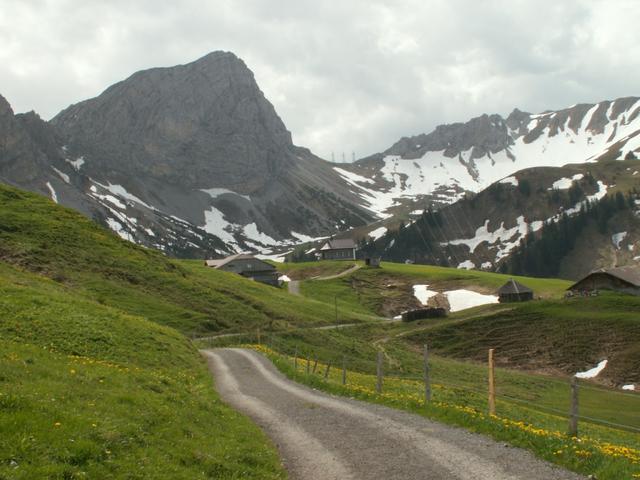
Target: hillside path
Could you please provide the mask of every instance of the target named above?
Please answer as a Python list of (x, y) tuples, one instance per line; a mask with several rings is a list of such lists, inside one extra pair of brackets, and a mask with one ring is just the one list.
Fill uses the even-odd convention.
[(334, 275), (324, 276), (313, 277), (310, 279), (315, 280), (329, 280), (338, 278), (349, 275), (349, 274), (353, 273), (361, 268), (361, 267), (362, 266), (357, 264), (352, 267), (344, 271)]
[(292, 480), (405, 479), (454, 480), (575, 480), (584, 478), (537, 459), (524, 450), (505, 446), (486, 437), (431, 421), (419, 416), (381, 406), (326, 394), (292, 382), (279, 373), (270, 361), (256, 352), (242, 349), (216, 349), (203, 351), (214, 377), (217, 388), (224, 400), (253, 419), (275, 443)]

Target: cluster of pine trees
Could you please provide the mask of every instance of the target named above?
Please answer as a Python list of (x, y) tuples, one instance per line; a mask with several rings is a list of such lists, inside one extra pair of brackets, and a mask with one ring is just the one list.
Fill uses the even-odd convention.
[(573, 249), (578, 238), (588, 225), (595, 225), (599, 233), (604, 234), (609, 233), (608, 223), (613, 216), (620, 212), (634, 208), (637, 196), (635, 192), (625, 195), (619, 192), (614, 195), (605, 197), (599, 201), (593, 202), (586, 201), (581, 211), (572, 215), (562, 214), (557, 222), (547, 222), (540, 231), (527, 235), (501, 268), (502, 272), (520, 275), (546, 277), (553, 277), (558, 275), (562, 259)]

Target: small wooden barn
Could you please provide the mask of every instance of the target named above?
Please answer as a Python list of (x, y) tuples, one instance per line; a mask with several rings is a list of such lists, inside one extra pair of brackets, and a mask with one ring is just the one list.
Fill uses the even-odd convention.
[(442, 318), (447, 316), (447, 311), (445, 308), (437, 307), (429, 307), (425, 308), (416, 309), (404, 312), (401, 315), (403, 321), (408, 322), (417, 320), (421, 319), (438, 318)]
[(381, 258), (379, 257), (366, 257), (365, 260), (365, 264), (367, 267), (376, 268), (380, 268)]
[(322, 260), (356, 260), (356, 242), (352, 239), (331, 239), (322, 246), (319, 252), (320, 258)]
[(209, 267), (238, 274), (249, 279), (274, 286), (279, 286), (278, 273), (274, 266), (249, 254), (236, 254), (222, 259), (212, 260), (205, 260), (205, 265)]
[(576, 293), (589, 292), (599, 290), (611, 290), (634, 295), (640, 295), (640, 268), (631, 266), (621, 267), (595, 270), (568, 288), (568, 290)]
[(510, 278), (498, 291), (499, 301), (501, 303), (506, 303), (521, 302), (533, 300), (534, 294), (533, 290), (526, 286)]

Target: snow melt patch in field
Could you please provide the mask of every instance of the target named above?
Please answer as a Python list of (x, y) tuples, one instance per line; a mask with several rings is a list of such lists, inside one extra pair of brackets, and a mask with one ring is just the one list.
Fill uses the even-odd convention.
[(466, 260), (462, 262), (456, 267), (459, 269), (464, 269), (469, 270), (474, 269), (477, 267), (476, 266), (473, 262), (469, 260)]
[(622, 241), (626, 238), (628, 232), (624, 231), (617, 233), (613, 234), (611, 238), (612, 242), (616, 249), (620, 250), (620, 245)]
[(286, 275), (282, 275), (277, 279), (280, 281), (285, 282), (289, 282), (292, 280)]
[(585, 379), (594, 378), (602, 372), (606, 366), (609, 361), (605, 359), (598, 363), (598, 365), (588, 370), (583, 372), (579, 372), (575, 374), (575, 377)]
[(56, 203), (58, 203), (58, 200), (57, 195), (50, 182), (46, 182), (46, 186), (47, 186), (50, 192), (51, 199)]
[(376, 240), (382, 237), (387, 232), (387, 228), (385, 227), (380, 227), (376, 229), (375, 229), (370, 232), (369, 232), (368, 236)]
[(498, 303), (498, 297), (494, 295), (486, 295), (464, 289), (448, 291), (444, 293), (449, 302), (451, 312), (455, 312), (466, 309), (488, 304), (493, 304)]
[(635, 384), (626, 384), (621, 387), (623, 391), (624, 390), (631, 391), (635, 391), (636, 389), (636, 388)]
[(428, 300), (439, 293), (435, 291), (428, 290), (428, 285), (414, 285), (413, 288), (414, 295), (422, 305), (427, 305)]

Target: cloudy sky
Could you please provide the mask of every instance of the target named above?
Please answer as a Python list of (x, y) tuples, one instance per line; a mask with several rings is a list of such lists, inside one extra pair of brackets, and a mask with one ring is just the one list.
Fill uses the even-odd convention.
[(640, 6), (637, 0), (482, 0), (398, 0), (394, 2), (371, 0), (183, 0), (176, 2), (150, 0), (0, 0), (0, 93), (8, 99), (16, 112), (34, 110), (47, 120), (69, 104), (97, 95), (109, 85), (140, 69), (186, 63), (214, 50), (229, 50), (241, 57), (254, 72), (260, 86), (292, 132), (294, 141), (325, 157), (361, 157), (385, 149), (402, 136), (427, 132), (440, 123), (462, 121), (485, 112), (507, 114), (515, 107), (534, 112), (588, 102), (640, 94)]

